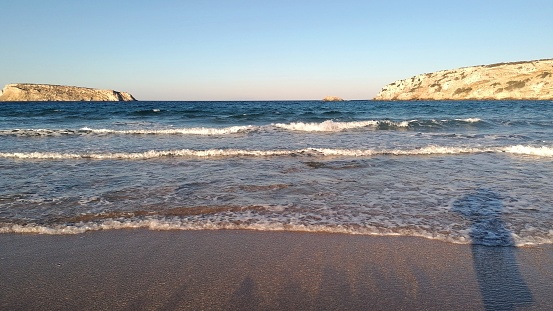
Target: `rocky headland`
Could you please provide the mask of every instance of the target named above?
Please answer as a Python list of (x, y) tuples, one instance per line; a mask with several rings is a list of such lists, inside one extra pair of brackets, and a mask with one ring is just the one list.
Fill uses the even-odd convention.
[(403, 80), (399, 80), (385, 86), (375, 98), (375, 100), (500, 100), (504, 99), (527, 100), (553, 100), (553, 59), (539, 60), (496, 64), (468, 67), (422, 74)]
[(56, 85), (40, 84), (7, 84), (0, 93), (0, 101), (135, 101), (136, 99), (129, 93), (110, 90), (104, 90), (82, 87)]

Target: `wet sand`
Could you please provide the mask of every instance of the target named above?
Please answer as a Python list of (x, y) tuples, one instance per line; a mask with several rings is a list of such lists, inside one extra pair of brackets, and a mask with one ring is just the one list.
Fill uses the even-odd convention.
[(150, 231), (141, 229), (104, 231), (62, 236), (0, 234), (0, 310), (553, 310), (553, 247), (549, 245), (527, 248), (511, 248), (458, 245), (418, 238), (361, 236), (337, 234), (280, 232), (232, 231)]

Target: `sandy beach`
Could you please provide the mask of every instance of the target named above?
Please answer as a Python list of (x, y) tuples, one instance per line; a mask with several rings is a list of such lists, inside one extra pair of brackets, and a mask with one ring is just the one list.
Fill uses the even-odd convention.
[(72, 235), (30, 235), (0, 234), (0, 309), (5, 310), (550, 310), (553, 305), (553, 246), (520, 248), (459, 245), (417, 238), (283, 232), (231, 231), (176, 231), (114, 230)]

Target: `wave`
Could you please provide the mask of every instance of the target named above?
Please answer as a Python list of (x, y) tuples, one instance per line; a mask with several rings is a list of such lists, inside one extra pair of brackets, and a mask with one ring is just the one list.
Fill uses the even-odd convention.
[(233, 149), (217, 149), (195, 150), (190, 149), (170, 150), (151, 150), (143, 152), (95, 153), (70, 153), (48, 152), (0, 152), (0, 158), (25, 159), (83, 159), (106, 160), (121, 159), (134, 160), (177, 157), (210, 158), (233, 157), (268, 157), (285, 156), (348, 157), (366, 157), (382, 155), (404, 156), (419, 155), (451, 155), (485, 153), (504, 153), (542, 157), (553, 157), (553, 147), (539, 147), (516, 145), (517, 146), (495, 147), (463, 147), (429, 146), (411, 149), (345, 149), (323, 148), (309, 148), (290, 150), (255, 150)]
[(294, 131), (317, 132), (335, 132), (366, 127), (381, 128), (405, 128), (409, 126), (409, 121), (403, 121), (397, 122), (386, 120), (374, 120), (362, 121), (342, 122), (338, 122), (330, 120), (327, 120), (320, 123), (313, 123), (295, 122), (286, 124), (280, 123), (273, 124), (274, 127)]
[(149, 109), (136, 111), (132, 113), (133, 115), (144, 116), (157, 114), (158, 113), (163, 111), (161, 109), (157, 109), (153, 108), (155, 109)]
[(455, 121), (459, 121), (469, 123), (475, 123), (483, 121), (479, 118), (466, 118), (464, 119), (455, 119)]
[(417, 119), (409, 121), (409, 128), (418, 129), (450, 128), (454, 128), (470, 126), (473, 127), (484, 126), (488, 126), (491, 124), (486, 122), (479, 118), (458, 118), (454, 119)]
[(249, 132), (257, 129), (256, 126), (249, 125), (247, 126), (236, 126), (221, 128), (211, 128), (201, 127), (187, 128), (165, 129), (143, 129), (125, 130), (103, 129), (94, 129), (86, 127), (77, 130), (71, 129), (24, 129), (0, 130), (0, 136), (20, 136), (25, 137), (48, 136), (81, 135), (87, 135), (91, 134), (102, 135), (208, 135), (223, 135)]
[(246, 126), (235, 126), (223, 128), (212, 128), (200, 127), (190, 128), (168, 129), (151, 129), (129, 130), (94, 129), (86, 128), (80, 130), (96, 134), (109, 134), (124, 135), (128, 134), (135, 135), (221, 135), (243, 133), (254, 130), (258, 127), (250, 125)]
[[(413, 226), (403, 227), (392, 227), (368, 225), (308, 224), (284, 222), (276, 222), (265, 220), (253, 222), (249, 213), (248, 217), (241, 220), (234, 219), (231, 221), (225, 220), (224, 214), (220, 220), (215, 213), (215, 219), (199, 219), (195, 217), (160, 217), (150, 216), (142, 218), (138, 217), (124, 218), (111, 218), (74, 223), (70, 223), (46, 225), (29, 223), (25, 224), (0, 224), (0, 233), (27, 233), (57, 235), (74, 234), (80, 234), (90, 231), (131, 229), (144, 229), (160, 231), (177, 230), (246, 230), (269, 231), (305, 232), (322, 233), (335, 233), (357, 235), (388, 236), (404, 236), (419, 237), (457, 244), (474, 244), (468, 231), (449, 232), (445, 230), (438, 232), (431, 229)], [(529, 246), (545, 244), (553, 244), (553, 233), (549, 233), (533, 236), (524, 236), (513, 235), (513, 241), (506, 244), (497, 244), (496, 240), (488, 246)], [(478, 242), (478, 244), (489, 245), (484, 242)]]
[(330, 120), (326, 120), (321, 122), (310, 122), (273, 123), (269, 125), (247, 125), (224, 127), (220, 128), (216, 127), (167, 128), (157, 129), (133, 129), (121, 130), (105, 128), (97, 129), (86, 127), (78, 129), (8, 129), (0, 130), (0, 136), (35, 137), (67, 136), (68, 135), (204, 135), (209, 136), (224, 135), (253, 132), (254, 131), (270, 131), (275, 129), (297, 132), (339, 132), (367, 128), (373, 130), (398, 130), (431, 128), (449, 126), (455, 126), (459, 124), (474, 123), (483, 121), (477, 118), (469, 118), (467, 119), (439, 120), (408, 120), (402, 121), (380, 120), (371, 120), (342, 122)]
[(547, 147), (545, 146), (537, 147), (518, 145), (514, 146), (512, 146), (504, 148), (504, 152), (515, 154), (526, 155), (536, 156), (543, 157), (553, 157), (553, 147)]

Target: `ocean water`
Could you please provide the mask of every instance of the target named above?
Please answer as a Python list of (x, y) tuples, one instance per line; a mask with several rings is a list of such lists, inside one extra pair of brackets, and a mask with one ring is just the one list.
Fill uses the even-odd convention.
[(92, 230), (109, 230), (140, 227), (155, 230), (178, 230), (237, 229), (336, 232), (350, 234), (418, 236), (454, 243), (469, 243), (495, 246), (553, 244), (553, 101), (417, 101), (409, 102), (353, 101), (330, 103), (315, 101), (269, 102), (133, 102), (101, 103), (77, 102), (2, 103), (0, 109), (0, 233), (74, 234)]

